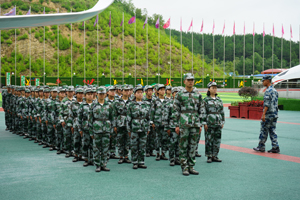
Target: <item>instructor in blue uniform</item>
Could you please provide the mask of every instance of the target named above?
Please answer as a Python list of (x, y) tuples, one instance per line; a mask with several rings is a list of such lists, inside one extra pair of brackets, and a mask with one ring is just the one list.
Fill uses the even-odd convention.
[(269, 133), (272, 144), (272, 149), (267, 152), (272, 153), (279, 153), (280, 151), (277, 139), (276, 129), (276, 125), (278, 116), (278, 93), (272, 84), (272, 77), (268, 75), (263, 78), (263, 86), (267, 87), (267, 88), (264, 95), (264, 107), (263, 114), (261, 120), (261, 127), (258, 146), (259, 147), (253, 148), (253, 150), (261, 152), (265, 152), (265, 143)]

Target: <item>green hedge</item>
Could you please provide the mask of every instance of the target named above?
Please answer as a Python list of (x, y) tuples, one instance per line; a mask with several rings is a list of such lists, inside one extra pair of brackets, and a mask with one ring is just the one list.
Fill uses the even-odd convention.
[[(278, 105), (283, 105), (283, 110), (300, 111), (300, 99), (293, 99), (279, 98), (278, 101)], [(258, 97), (255, 99), (259, 100), (263, 100), (263, 97)]]

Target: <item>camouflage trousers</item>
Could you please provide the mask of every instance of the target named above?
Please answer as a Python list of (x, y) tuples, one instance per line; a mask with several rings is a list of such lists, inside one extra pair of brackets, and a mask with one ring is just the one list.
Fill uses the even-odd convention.
[(11, 117), (11, 130), (14, 131), (15, 129), (15, 116), (12, 112)]
[(146, 152), (149, 153), (153, 152), (154, 149), (155, 151), (155, 135), (156, 137), (155, 128), (154, 130), (151, 126), (149, 134), (147, 136), (146, 148)]
[(132, 164), (135, 165), (142, 165), (144, 164), (146, 145), (147, 137), (147, 133), (145, 132), (132, 132), (131, 135), (131, 156)]
[(39, 120), (37, 120), (36, 125), (36, 138), (41, 141), (42, 141), (42, 136), (41, 123), (40, 124)]
[(185, 170), (189, 168), (189, 167), (193, 167), (195, 164), (196, 163), (195, 152), (197, 145), (198, 136), (199, 132), (199, 128), (181, 128), (180, 131), (180, 139), (179, 143), (180, 151), (179, 157), (181, 165), (182, 170)]
[(265, 122), (261, 121), (261, 127), (259, 139), (259, 148), (265, 148), (265, 143), (267, 139), (268, 135), (268, 133), (271, 140), (272, 145), (272, 149), (273, 148), (279, 147), (277, 139), (276, 128), (277, 118), (266, 118)]
[(201, 135), (201, 133), (199, 133), (197, 142), (196, 153), (198, 153), (198, 149)]
[(118, 148), (118, 152), (120, 157), (128, 157), (129, 152), (130, 140), (126, 127), (121, 127), (117, 128), (117, 138)]
[(155, 144), (156, 142), (156, 152), (159, 153), (160, 153), (160, 147), (161, 147), (163, 155), (164, 153), (165, 155), (168, 150), (168, 135), (166, 131), (164, 131), (164, 127), (162, 126), (157, 126), (159, 127), (155, 127), (156, 136), (155, 140), (156, 138)]
[(22, 123), (22, 128), (23, 126), (22, 130), (24, 133), (28, 133), (28, 119), (27, 118), (23, 118)]
[(206, 130), (205, 133), (205, 153), (206, 157), (217, 157), (220, 149), (221, 140), (221, 136), (222, 130), (220, 126), (214, 127), (208, 126), (207, 132)]
[(12, 119), (11, 114), (7, 111), (6, 113), (5, 111), (5, 115), (6, 125), (9, 130), (13, 129), (12, 128)]
[(48, 123), (47, 128), (46, 141), (44, 141), (48, 144), (46, 145), (52, 145), (50, 146), (54, 145), (54, 140), (55, 142), (54, 137), (55, 137), (54, 133), (55, 131), (52, 123)]
[(98, 134), (94, 134), (93, 144), (93, 148), (94, 164), (98, 166), (105, 167), (106, 167), (107, 163), (107, 155), (109, 147), (109, 141), (110, 133), (96, 133)]
[(33, 125), (33, 123), (31, 119), (30, 120), (30, 116), (29, 119), (27, 121), (27, 132), (29, 137), (32, 137)]
[(110, 135), (110, 139), (109, 150), (111, 153), (115, 153), (116, 151), (116, 141), (117, 135), (113, 130), (112, 133)]
[(5, 124), (8, 129), (9, 127), (9, 114), (6, 110), (5, 112)]
[(72, 136), (71, 127), (69, 127), (65, 125), (65, 127), (63, 127), (63, 137), (64, 145), (64, 149), (70, 153), (71, 153), (72, 149), (72, 145), (73, 141), (72, 140)]
[(55, 130), (56, 146), (58, 150), (62, 150), (63, 148), (63, 128), (61, 124), (62, 123), (57, 123), (55, 129)]
[(15, 130), (17, 133), (21, 132), (20, 125), (20, 118), (17, 116), (15, 116), (15, 121), (14, 119), (15, 123)]
[(170, 137), (169, 153), (169, 160), (172, 161), (179, 160), (179, 152), (180, 154), (179, 141), (180, 137), (179, 136), (175, 131), (176, 130), (171, 128), (171, 133), (169, 139)]
[(43, 142), (47, 143), (47, 127), (46, 123), (42, 121), (41, 127), (42, 133), (42, 140)]
[(30, 122), (32, 123), (31, 136), (32, 138), (36, 138), (37, 137), (36, 133), (37, 123), (33, 117), (33, 120)]
[[(82, 155), (86, 158), (88, 158), (88, 155), (90, 160), (92, 158), (93, 142), (93, 141), (90, 135), (88, 130), (83, 130), (82, 143)], [(90, 151), (90, 154), (87, 153)]]
[(82, 139), (80, 134), (77, 128), (74, 128), (73, 138), (73, 142), (74, 152), (77, 156), (80, 156), (82, 151), (81, 148), (82, 150)]

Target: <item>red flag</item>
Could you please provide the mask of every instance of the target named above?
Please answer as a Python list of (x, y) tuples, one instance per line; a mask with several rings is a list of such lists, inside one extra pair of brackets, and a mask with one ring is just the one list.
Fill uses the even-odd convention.
[(263, 24), (263, 38), (265, 35), (265, 26)]
[(212, 34), (214, 34), (215, 22), (213, 20), (213, 25)]
[(192, 20), (190, 25), (187, 31), (188, 33), (193, 25), (193, 20)]
[(234, 21), (233, 31), (233, 35), (235, 35), (235, 23)]
[(181, 17), (180, 26), (180, 31), (182, 31), (182, 19)]
[(282, 24), (282, 38), (284, 34), (284, 29)]
[(272, 33), (273, 31), (273, 36), (275, 36), (274, 23), (273, 26), (273, 30)]
[(244, 23), (244, 36), (245, 34), (245, 21)]
[(253, 36), (255, 36), (255, 23), (253, 23)]
[(291, 38), (293, 38), (292, 33), (292, 26), (290, 24), (290, 34)]
[(204, 31), (203, 30), (203, 21), (202, 19), (202, 23), (200, 32)]
[(222, 34), (224, 34), (225, 28), (225, 21), (224, 24)]
[(170, 25), (170, 17), (168, 20), (163, 26), (164, 29), (168, 28)]

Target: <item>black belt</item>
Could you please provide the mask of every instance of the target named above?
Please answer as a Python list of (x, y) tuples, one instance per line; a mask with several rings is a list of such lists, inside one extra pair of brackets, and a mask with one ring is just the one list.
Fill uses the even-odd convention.
[(199, 113), (197, 111), (191, 110), (185, 110), (181, 111), (181, 113)]
[(210, 113), (206, 113), (209, 114), (221, 114), (218, 112), (208, 112)]

